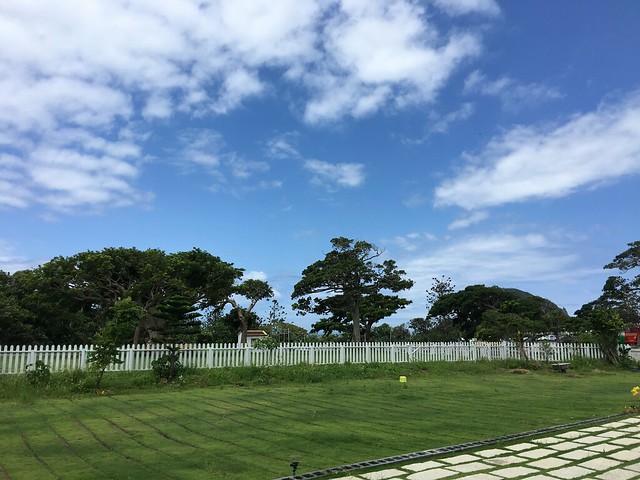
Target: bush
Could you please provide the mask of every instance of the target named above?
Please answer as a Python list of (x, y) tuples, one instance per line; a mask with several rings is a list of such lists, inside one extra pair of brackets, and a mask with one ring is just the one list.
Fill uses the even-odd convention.
[(168, 352), (152, 362), (152, 369), (157, 379), (171, 382), (182, 375), (184, 371), (184, 368), (179, 360), (179, 355), (180, 347), (177, 345), (170, 345), (166, 347)]
[(25, 374), (27, 382), (32, 386), (36, 388), (43, 388), (48, 386), (51, 378), (51, 374), (49, 366), (45, 364), (42, 360), (37, 360), (34, 365), (32, 364), (28, 365)]

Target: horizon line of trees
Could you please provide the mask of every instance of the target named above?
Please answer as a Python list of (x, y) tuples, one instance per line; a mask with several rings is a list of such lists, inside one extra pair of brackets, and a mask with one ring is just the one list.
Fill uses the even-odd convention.
[[(245, 271), (201, 249), (167, 254), (159, 249), (113, 248), (82, 252), (69, 257), (56, 257), (43, 265), (11, 274), (0, 271), (0, 344), (73, 344), (99, 342), (109, 338), (124, 343), (135, 343), (167, 341), (236, 343), (239, 332), (243, 343), (249, 328), (264, 328), (275, 337), (289, 340), (416, 341), (455, 341), (474, 338), (489, 340), (509, 339), (518, 343), (525, 361), (524, 341), (550, 334), (559, 339), (568, 333), (599, 342), (609, 362), (619, 361), (618, 334), (628, 326), (640, 324), (640, 273), (634, 277), (629, 273), (640, 266), (640, 241), (633, 242), (604, 268), (618, 270), (620, 274), (608, 277), (599, 298), (584, 305), (572, 316), (549, 300), (520, 290), (482, 285), (471, 285), (457, 292), (449, 277), (434, 278), (431, 288), (426, 292), (427, 315), (393, 327), (382, 321), (412, 303), (399, 295), (414, 284), (392, 259), (382, 259), (384, 252), (366, 241), (338, 237), (331, 240), (332, 249), (321, 259), (305, 268), (291, 295), (293, 310), (300, 315), (313, 314), (319, 317), (309, 332), (287, 320), (284, 309), (274, 298), (273, 288), (266, 281), (242, 278)], [(253, 309), (262, 300), (271, 300), (271, 306), (266, 318), (260, 318)]]

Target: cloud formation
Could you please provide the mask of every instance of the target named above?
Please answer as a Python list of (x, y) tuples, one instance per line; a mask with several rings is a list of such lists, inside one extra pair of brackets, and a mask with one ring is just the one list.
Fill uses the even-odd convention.
[[(324, 123), (372, 115), (384, 108), (398, 109), (432, 101), (459, 65), (481, 53), (481, 34), (470, 29), (438, 29), (423, 5), (411, 0), (244, 0), (201, 2), (190, 0), (156, 1), (98, 0), (90, 2), (24, 0), (0, 4), (0, 160), (6, 169), (0, 177), (0, 207), (24, 208), (37, 203), (57, 210), (131, 204), (152, 198), (138, 183), (145, 150), (144, 136), (134, 138), (128, 133), (179, 115), (189, 119), (228, 114), (253, 98), (270, 95), (277, 90), (298, 89), (303, 95), (299, 109), (305, 122)], [(495, 14), (498, 6), (491, 0), (439, 0), (428, 6), (453, 14)], [(339, 175), (348, 186), (358, 182), (355, 170)], [(244, 165), (235, 172), (243, 176), (247, 171)], [(59, 132), (75, 132), (67, 139)], [(201, 161), (211, 163), (214, 159), (201, 157)]]
[(411, 256), (398, 259), (398, 263), (416, 283), (407, 296), (415, 303), (410, 306), (410, 315), (424, 316), (425, 292), (432, 284), (432, 279), (443, 275), (452, 279), (458, 290), (473, 284), (497, 285), (501, 287), (523, 288), (531, 293), (554, 300), (562, 288), (568, 289), (564, 296), (567, 302), (564, 306), (573, 311), (580, 307), (580, 303), (574, 303), (579, 296), (570, 286), (586, 277), (600, 278), (604, 275), (600, 268), (590, 270), (580, 266), (582, 261), (567, 244), (565, 239), (559, 243), (549, 236), (535, 232), (520, 234), (498, 232), (493, 234), (470, 235), (441, 242), (426, 241), (409, 252)]
[(607, 101), (594, 111), (573, 116), (560, 125), (518, 126), (493, 139), (478, 156), (471, 156), (467, 165), (454, 177), (441, 183), (435, 191), (435, 204), (441, 206), (455, 205), (470, 210), (535, 199), (564, 197), (580, 188), (596, 186), (606, 181), (640, 172), (640, 92), (636, 92), (618, 101)]
[(340, 163), (334, 164), (318, 160), (309, 159), (304, 162), (304, 167), (313, 174), (313, 182), (331, 189), (337, 187), (360, 187), (364, 182), (365, 178), (364, 165), (359, 163)]
[(538, 83), (523, 84), (507, 76), (503, 76), (495, 80), (488, 80), (484, 74), (475, 69), (467, 78), (464, 87), (464, 92), (468, 94), (477, 93), (487, 96), (491, 96), (499, 98), (502, 104), (502, 108), (509, 112), (516, 112), (522, 109), (536, 106), (541, 103), (559, 99), (564, 95), (555, 87)]

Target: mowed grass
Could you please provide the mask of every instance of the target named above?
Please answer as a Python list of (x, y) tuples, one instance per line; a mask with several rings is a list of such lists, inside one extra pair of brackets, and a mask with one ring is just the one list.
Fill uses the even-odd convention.
[(0, 427), (0, 478), (19, 479), (147, 479), (273, 479), (291, 474), (290, 462), (300, 461), (298, 473), (399, 454), (494, 437), (618, 413), (633, 402), (630, 390), (639, 380), (637, 372), (618, 370), (587, 370), (561, 374), (544, 369), (521, 375), (505, 368), (474, 368), (453, 364), (449, 366), (426, 364), (410, 373), (407, 389), (398, 382), (397, 372), (402, 366), (365, 379), (331, 378), (314, 383), (285, 382), (269, 385), (250, 384), (140, 391), (133, 393), (94, 395), (72, 398), (49, 398), (26, 403), (3, 400)]

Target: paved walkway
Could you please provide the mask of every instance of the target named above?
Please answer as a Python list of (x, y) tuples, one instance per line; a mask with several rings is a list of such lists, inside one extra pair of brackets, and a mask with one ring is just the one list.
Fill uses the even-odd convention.
[(364, 473), (352, 473), (348, 476), (339, 477), (339, 480), (435, 480), (439, 479), (456, 480), (488, 480), (521, 479), (533, 480), (584, 479), (619, 480), (640, 479), (640, 417), (631, 417), (595, 426), (588, 427), (498, 448), (479, 450), (472, 453), (433, 459)]

